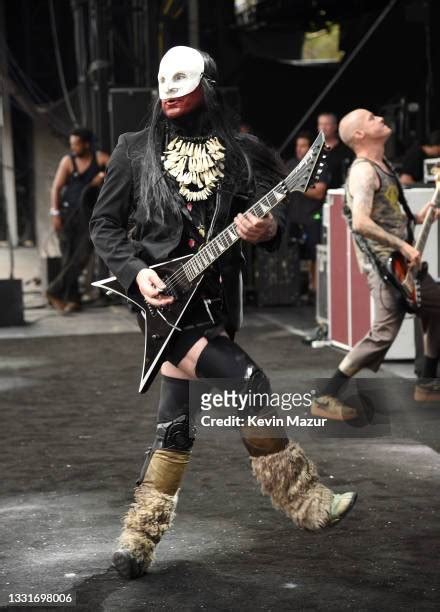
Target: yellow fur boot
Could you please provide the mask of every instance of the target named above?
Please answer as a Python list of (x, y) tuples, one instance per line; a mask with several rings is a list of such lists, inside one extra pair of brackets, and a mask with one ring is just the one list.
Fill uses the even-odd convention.
[(309, 530), (316, 530), (333, 525), (343, 518), (353, 506), (357, 497), (356, 493), (336, 494), (319, 482), (319, 477), (314, 463), (308, 459), (299, 445), (293, 442), (288, 442), (284, 448), (270, 454), (255, 456), (251, 456), (251, 461), (253, 473), (260, 485), (263, 494), (270, 496), (274, 507), (282, 511), (300, 527)]
[[(273, 506), (282, 511), (300, 527), (309, 530), (316, 530), (333, 525), (343, 518), (353, 506), (357, 497), (356, 493), (336, 494), (320, 483), (318, 473), (313, 462), (307, 458), (301, 447), (287, 438), (284, 428), (267, 425), (257, 427), (241, 427), (242, 440), (250, 455), (253, 473), (260, 485), (263, 494), (270, 496)], [(270, 423), (270, 417), (276, 413), (269, 409), (260, 415)]]
[(123, 528), (119, 540), (120, 549), (113, 554), (113, 563), (120, 575), (126, 578), (136, 578), (144, 574), (153, 560), (155, 547), (172, 522), (177, 501), (177, 494), (183, 474), (191, 453), (161, 449), (154, 451), (143, 480), (135, 490), (135, 499), (123, 520)]

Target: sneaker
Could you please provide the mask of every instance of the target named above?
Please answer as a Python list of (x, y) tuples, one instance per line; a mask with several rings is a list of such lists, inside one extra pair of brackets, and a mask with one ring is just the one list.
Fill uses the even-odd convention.
[(323, 395), (314, 400), (311, 407), (311, 413), (313, 416), (326, 418), (339, 421), (345, 421), (354, 419), (359, 416), (356, 410), (349, 406), (344, 404), (334, 397), (329, 395)]
[(68, 302), (65, 306), (63, 310), (63, 314), (69, 314), (80, 311), (81, 309), (81, 304), (77, 302)]
[(328, 333), (327, 327), (324, 325), (319, 325), (312, 329), (309, 334), (302, 338), (302, 343), (306, 345), (312, 345), (313, 342), (319, 340), (326, 340)]
[(417, 383), (414, 390), (414, 400), (420, 402), (425, 402), (440, 401), (440, 379), (436, 378), (437, 379), (420, 379)]
[(48, 292), (46, 292), (46, 297), (48, 301), (48, 302), (55, 310), (59, 312), (63, 312), (66, 306), (66, 302), (62, 300), (54, 295)]
[(328, 525), (330, 526), (334, 525), (339, 522), (342, 518), (346, 516), (353, 507), (357, 499), (357, 493), (353, 492), (348, 492), (341, 494), (334, 494), (331, 504), (329, 516), (329, 521)]

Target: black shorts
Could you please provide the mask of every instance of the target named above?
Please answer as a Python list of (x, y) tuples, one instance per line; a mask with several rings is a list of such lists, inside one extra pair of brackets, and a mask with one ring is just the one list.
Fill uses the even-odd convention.
[(181, 332), (176, 332), (170, 342), (166, 355), (166, 360), (176, 367), (198, 340), (203, 337), (207, 338), (208, 340), (216, 337), (225, 331), (222, 325), (215, 326), (210, 322), (191, 328), (182, 330)]
[[(176, 331), (173, 335), (166, 349), (165, 355), (165, 359), (177, 367), (180, 362), (196, 342), (201, 338), (213, 339), (225, 331), (224, 322), (224, 316), (221, 299), (214, 299), (209, 306), (212, 317), (210, 317), (202, 299), (199, 297), (195, 299), (194, 304), (190, 304), (181, 321), (178, 327), (183, 331)], [(137, 318), (140, 329), (144, 334), (144, 319), (138, 311)]]

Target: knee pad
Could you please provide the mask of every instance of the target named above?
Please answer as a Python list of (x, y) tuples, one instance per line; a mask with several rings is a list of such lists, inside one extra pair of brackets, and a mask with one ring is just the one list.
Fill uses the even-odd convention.
[(146, 456), (137, 485), (142, 482), (151, 459), (154, 452), (159, 449), (182, 452), (189, 452), (193, 445), (195, 437), (195, 427), (190, 424), (189, 413), (189, 381), (178, 379), (166, 376), (162, 376), (161, 391), (158, 412), (156, 431), (156, 435), (152, 446), (147, 449)]
[[(240, 393), (252, 393), (254, 401), (252, 406), (244, 411), (248, 415), (269, 416), (275, 414), (269, 403), (272, 391), (269, 379), (247, 353), (229, 339), (223, 336), (219, 336), (207, 343), (200, 355), (196, 365), (196, 375), (200, 378), (221, 378), (240, 379), (244, 381), (244, 386), (241, 387)], [(245, 427), (240, 428), (242, 440), (250, 455), (255, 456), (267, 455), (278, 452), (286, 447), (288, 441), (284, 428), (260, 427)], [(262, 394), (262, 398), (257, 399), (256, 394)]]
[(217, 336), (207, 344), (201, 353), (197, 362), (195, 370), (197, 377), (202, 378), (228, 378), (243, 379), (246, 383), (245, 391), (251, 391), (254, 393), (271, 393), (270, 381), (262, 370), (251, 358), (246, 352), (228, 338), (223, 336)]
[(153, 451), (159, 448), (166, 450), (181, 451), (187, 452), (192, 448), (195, 437), (195, 430), (190, 426), (189, 417), (188, 415), (182, 415), (170, 421), (157, 424), (156, 435)]
[(162, 376), (161, 391), (157, 420), (156, 438), (154, 442), (153, 449), (160, 448), (181, 451), (189, 451), (193, 445), (195, 434), (195, 428), (190, 426), (189, 409), (189, 381), (166, 376)]

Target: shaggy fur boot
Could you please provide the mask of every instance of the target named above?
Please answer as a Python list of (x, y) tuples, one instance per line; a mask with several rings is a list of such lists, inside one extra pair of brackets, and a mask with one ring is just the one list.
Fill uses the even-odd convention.
[(135, 490), (135, 498), (123, 520), (123, 527), (119, 542), (120, 548), (113, 556), (113, 563), (118, 572), (125, 578), (136, 578), (144, 574), (153, 560), (155, 547), (172, 522), (177, 501), (177, 493), (184, 470), (189, 460), (190, 452), (176, 452), (164, 450), (156, 450), (152, 457), (143, 481)]
[(342, 496), (334, 495), (332, 491), (319, 482), (318, 474), (315, 465), (307, 458), (299, 445), (290, 441), (285, 448), (278, 452), (264, 456), (251, 457), (252, 468), (254, 475), (261, 486), (262, 493), (271, 497), (273, 506), (282, 511), (300, 527), (309, 530), (317, 530), (337, 522), (352, 508), (357, 496), (353, 493)]

